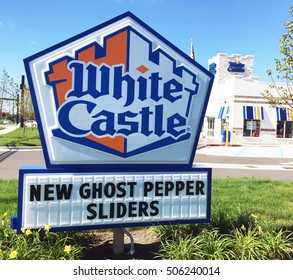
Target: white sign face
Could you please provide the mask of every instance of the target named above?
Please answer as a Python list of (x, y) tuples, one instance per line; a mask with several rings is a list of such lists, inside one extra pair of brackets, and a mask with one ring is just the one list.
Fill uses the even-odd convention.
[(87, 229), (128, 226), (179, 223), (204, 222), (209, 221), (210, 196), (210, 170), (198, 169), (196, 171), (182, 172), (182, 174), (160, 173), (161, 174), (135, 173), (102, 174), (94, 173), (79, 173), (69, 174), (36, 172), (25, 171), (21, 178), (22, 200), (19, 205), (20, 211), (16, 226), (20, 231), (20, 228), (43, 228), (49, 224), (53, 230)]
[(114, 164), (123, 165), (187, 165), (191, 167), (213, 81), (213, 75), (178, 49), (140, 20), (129, 12), (26, 59), (25, 64), (39, 126), (47, 168), (78, 165), (80, 169), (84, 165), (101, 165), (110, 167)]

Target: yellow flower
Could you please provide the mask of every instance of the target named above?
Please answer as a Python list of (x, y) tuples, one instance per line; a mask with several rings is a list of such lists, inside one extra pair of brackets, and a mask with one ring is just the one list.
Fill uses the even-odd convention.
[(26, 236), (27, 235), (28, 236), (32, 234), (32, 231), (28, 229), (25, 231)]
[(3, 217), (6, 217), (8, 215), (6, 211), (3, 215)]
[(11, 259), (15, 259), (17, 256), (17, 252), (18, 251), (14, 250), (9, 254), (9, 258)]
[(25, 228), (21, 228), (21, 232), (24, 233), (26, 232), (26, 229)]
[(65, 252), (69, 254), (72, 250), (72, 246), (70, 245), (65, 245), (64, 252)]
[(48, 232), (51, 228), (51, 226), (49, 225), (45, 225), (44, 230)]
[(254, 214), (251, 214), (251, 217), (255, 219), (259, 218)]

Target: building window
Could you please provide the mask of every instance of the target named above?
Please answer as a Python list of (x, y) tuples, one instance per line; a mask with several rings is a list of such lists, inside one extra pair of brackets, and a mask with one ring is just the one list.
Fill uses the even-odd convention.
[(260, 133), (260, 120), (244, 120), (243, 131), (243, 136), (246, 137), (259, 137)]
[(278, 138), (292, 138), (293, 124), (293, 122), (291, 121), (277, 121), (277, 125), (276, 136)]
[(207, 117), (207, 136), (214, 136), (215, 119), (214, 117), (213, 117)]

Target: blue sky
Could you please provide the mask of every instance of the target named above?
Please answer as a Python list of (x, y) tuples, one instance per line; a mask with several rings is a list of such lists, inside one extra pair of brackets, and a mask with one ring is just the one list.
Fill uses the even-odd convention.
[(259, 77), (261, 81), (270, 81), (265, 72), (267, 68), (274, 69), (274, 57), (280, 57), (279, 48), (279, 39), (286, 31), (284, 23), (290, 20), (289, 9), (293, 4), (292, 0), (195, 0), (59, 0), (52, 0), (48, 1), (38, 0), (0, 0), (0, 70), (5, 69), (15, 82), (20, 83), (21, 75), (25, 74), (23, 59), (102, 23), (125, 12), (130, 11), (172, 43), (186, 53), (190, 54), (190, 39), (193, 38), (196, 59), (201, 65), (207, 68), (207, 60), (218, 53), (237, 54), (248, 54), (255, 55), (254, 75)]

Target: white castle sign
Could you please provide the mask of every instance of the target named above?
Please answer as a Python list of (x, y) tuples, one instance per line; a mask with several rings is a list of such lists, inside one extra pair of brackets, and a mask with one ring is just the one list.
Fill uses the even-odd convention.
[(151, 223), (169, 223), (173, 220), (181, 222), (200, 220), (207, 221), (209, 216), (211, 169), (192, 169), (193, 160), (213, 80), (213, 75), (132, 14), (128, 12), (109, 21), (25, 59), (25, 64), (43, 147), (46, 167), (24, 168), (20, 170), (19, 201), (19, 218), (14, 220), (15, 228), (26, 227), (37, 228), (49, 224), (57, 230), (132, 225)]

